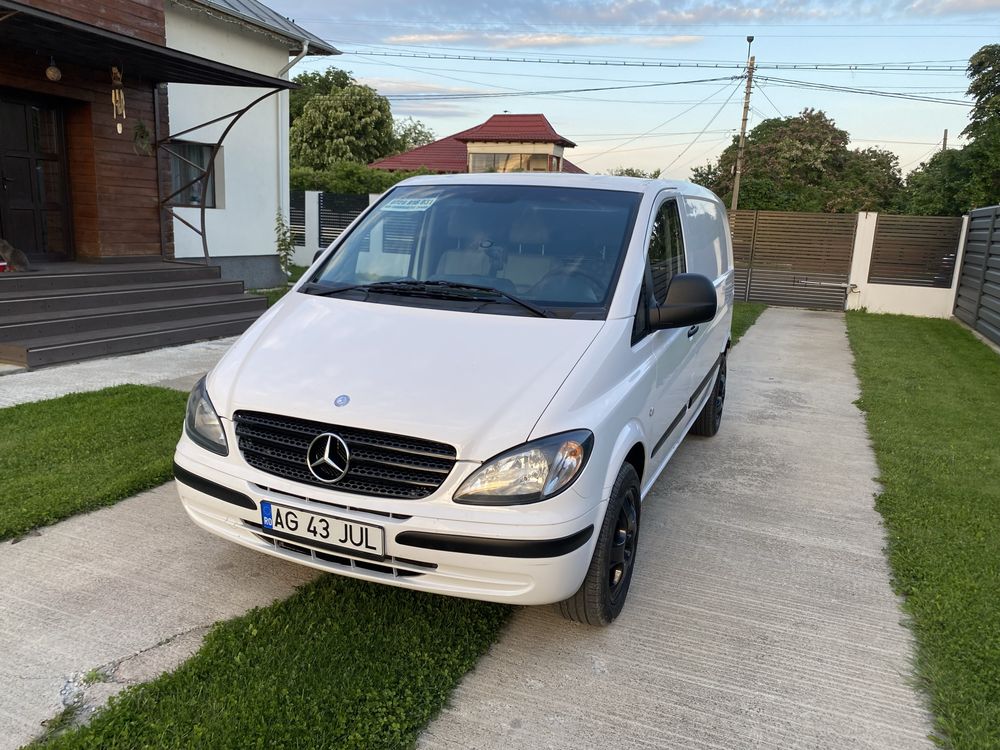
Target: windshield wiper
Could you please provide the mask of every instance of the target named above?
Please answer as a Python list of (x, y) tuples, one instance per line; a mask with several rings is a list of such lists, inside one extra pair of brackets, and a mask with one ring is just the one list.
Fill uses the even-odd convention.
[(489, 294), (496, 298), (505, 299), (531, 312), (536, 316), (549, 318), (556, 317), (552, 312), (510, 293), (491, 286), (443, 280), (428, 280), (424, 281), (410, 280), (402, 280), (372, 285), (374, 291), (382, 291), (382, 287), (387, 285), (397, 289), (422, 289), (430, 291), (441, 290), (450, 290), (458, 292), (471, 291)]
[(456, 292), (471, 291), (489, 294), (496, 298), (505, 299), (528, 310), (536, 316), (550, 318), (555, 317), (552, 312), (514, 295), (494, 287), (443, 280), (432, 280), (422, 281), (411, 279), (396, 280), (349, 285), (340, 287), (331, 287), (313, 282), (305, 285), (302, 289), (307, 293), (322, 296), (330, 296), (344, 292), (355, 291), (395, 294), (427, 293), (437, 295), (445, 294), (446, 298), (459, 299), (476, 299), (476, 297), (451, 293)]

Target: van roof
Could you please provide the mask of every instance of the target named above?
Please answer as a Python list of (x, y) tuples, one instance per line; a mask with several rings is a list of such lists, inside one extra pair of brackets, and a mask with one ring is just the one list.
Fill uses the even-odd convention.
[(548, 172), (543, 173), (516, 172), (512, 173), (482, 173), (416, 176), (402, 181), (397, 185), (511, 185), (567, 187), (621, 191), (641, 193), (656, 193), (666, 189), (676, 190), (679, 194), (719, 201), (718, 197), (706, 188), (688, 181), (676, 180), (649, 179), (629, 177)]

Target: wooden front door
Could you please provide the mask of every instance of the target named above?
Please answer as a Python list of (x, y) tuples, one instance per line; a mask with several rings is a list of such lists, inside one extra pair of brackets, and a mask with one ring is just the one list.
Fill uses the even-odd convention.
[(58, 105), (21, 99), (0, 93), (0, 236), (26, 253), (31, 260), (62, 260), (71, 257), (71, 239), (62, 110)]

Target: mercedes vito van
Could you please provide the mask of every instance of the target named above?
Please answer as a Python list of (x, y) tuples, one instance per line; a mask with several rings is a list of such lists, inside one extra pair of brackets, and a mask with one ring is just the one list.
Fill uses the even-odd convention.
[(733, 293), (731, 241), (724, 206), (714, 194), (691, 183), (563, 174), (476, 174), (409, 178), (382, 196), (320, 257), (289, 293), (254, 324), (192, 391), (174, 465), (180, 499), (194, 523), (236, 543), (321, 570), (441, 594), (528, 605), (559, 602), (564, 616), (591, 624), (609, 624), (623, 608), (638, 554), (643, 499), (688, 431), (710, 437), (719, 429), (724, 403)]

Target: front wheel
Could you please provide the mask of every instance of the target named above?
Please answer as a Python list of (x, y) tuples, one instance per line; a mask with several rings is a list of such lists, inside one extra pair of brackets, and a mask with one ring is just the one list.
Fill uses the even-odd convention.
[(568, 619), (586, 624), (604, 626), (609, 625), (622, 611), (629, 588), (637, 550), (640, 518), (640, 490), (638, 474), (632, 464), (626, 463), (621, 468), (612, 489), (610, 500), (586, 576), (579, 590), (573, 596), (559, 603), (560, 613)]

